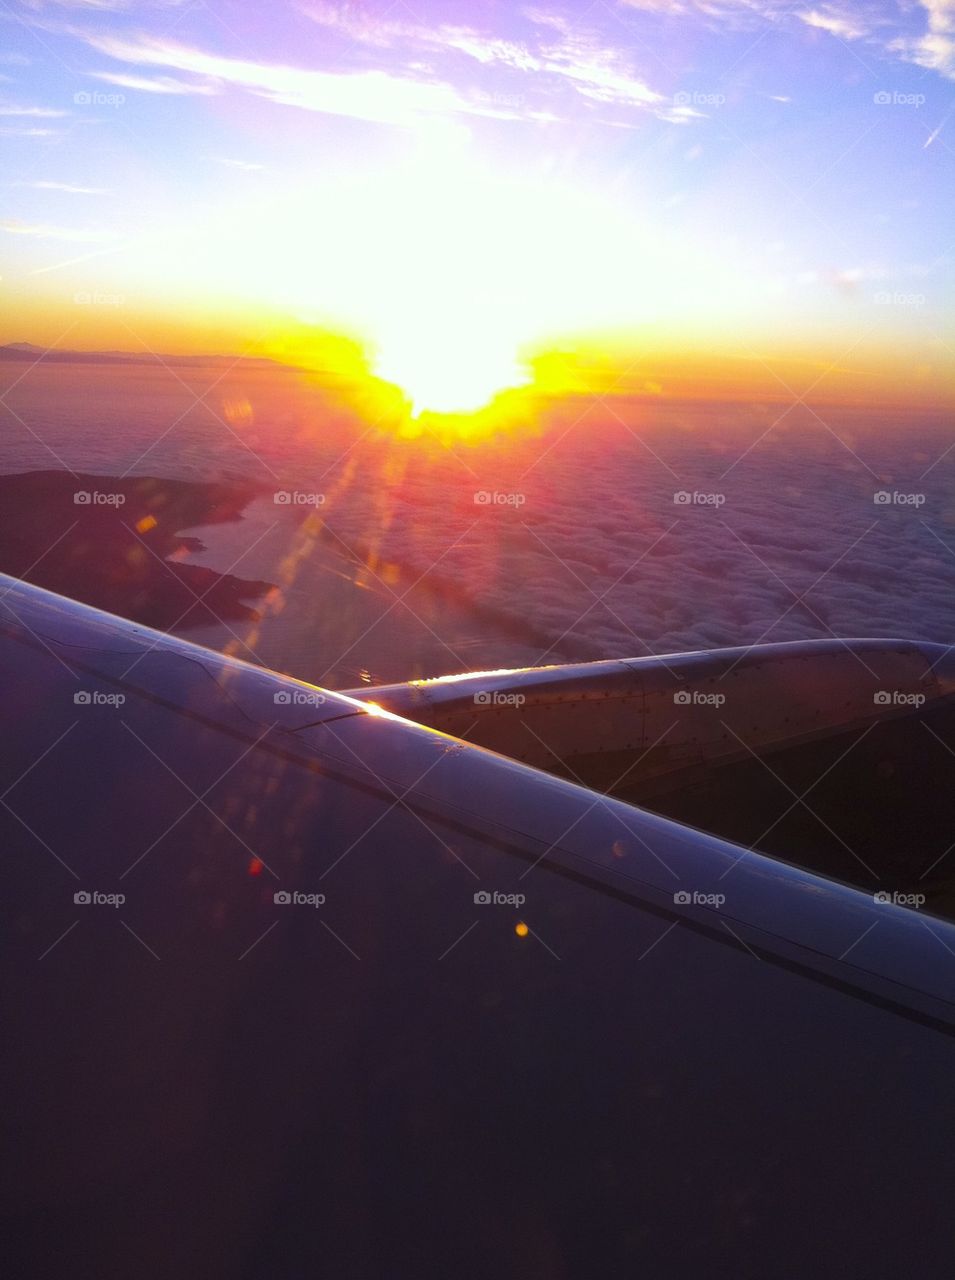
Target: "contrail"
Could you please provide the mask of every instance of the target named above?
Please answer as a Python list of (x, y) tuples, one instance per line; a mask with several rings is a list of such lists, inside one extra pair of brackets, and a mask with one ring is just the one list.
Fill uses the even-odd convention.
[(955, 103), (949, 109), (933, 132), (929, 136), (923, 145), (923, 149), (927, 148), (937, 139), (945, 125), (955, 109)]

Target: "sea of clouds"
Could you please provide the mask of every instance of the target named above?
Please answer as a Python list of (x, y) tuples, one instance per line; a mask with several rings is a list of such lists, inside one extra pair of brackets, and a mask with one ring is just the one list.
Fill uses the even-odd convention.
[[(269, 524), (269, 556), (275, 560), (310, 516), (320, 517), (326, 545), (364, 562), (375, 579), (396, 571), (419, 592), (450, 583), (463, 601), (532, 627), (540, 641), (539, 661), (610, 657), (826, 636), (900, 636), (955, 643), (955, 424), (941, 415), (825, 405), (756, 405), (576, 399), (542, 409), (532, 423), (475, 444), (428, 429), (412, 439), (360, 421), (294, 375), (109, 370), (60, 366), (23, 380), (0, 411), (5, 472), (61, 466), (113, 475), (124, 472), (206, 479), (252, 478), (264, 487), (246, 522), (216, 531), (213, 559), (223, 572)], [(234, 572), (269, 576), (260, 552)]]

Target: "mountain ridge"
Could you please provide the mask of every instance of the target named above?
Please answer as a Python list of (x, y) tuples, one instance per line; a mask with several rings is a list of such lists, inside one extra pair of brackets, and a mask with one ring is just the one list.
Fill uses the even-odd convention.
[(48, 363), (77, 363), (121, 365), (154, 365), (170, 367), (226, 367), (295, 370), (297, 366), (286, 364), (264, 357), (252, 357), (228, 355), (175, 355), (118, 351), (83, 351), (42, 347), (28, 342), (17, 342), (0, 345), (0, 360), (22, 360), (32, 358)]

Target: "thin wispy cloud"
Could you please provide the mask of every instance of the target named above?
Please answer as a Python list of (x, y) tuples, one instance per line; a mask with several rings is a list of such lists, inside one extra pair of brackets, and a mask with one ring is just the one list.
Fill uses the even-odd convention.
[(263, 171), (266, 167), (259, 163), (247, 161), (240, 159), (218, 156), (212, 156), (208, 158), (216, 163), (239, 170), (249, 172)]
[(923, 145), (923, 149), (927, 149), (938, 139), (955, 110), (955, 104), (954, 104), (945, 114), (939, 123), (931, 132)]
[(15, 235), (45, 239), (83, 243), (88, 242), (101, 242), (115, 238), (112, 233), (101, 229), (79, 228), (66, 228), (43, 223), (27, 223), (16, 220), (0, 221), (0, 231)]
[(0, 126), (0, 136), (7, 137), (34, 138), (57, 138), (63, 137), (65, 131), (36, 127)]
[(8, 184), (11, 187), (50, 191), (55, 191), (72, 194), (91, 195), (109, 194), (107, 188), (90, 187), (52, 180), (45, 180), (27, 181), (19, 180)]
[(663, 19), (679, 20), (687, 16), (704, 21), (715, 27), (734, 30), (745, 29), (762, 21), (773, 20), (792, 12), (792, 5), (785, 0), (618, 0), (618, 7), (624, 10), (632, 10)]
[(92, 13), (120, 14), (134, 9), (158, 11), (176, 9), (187, 5), (195, 0), (21, 0), (23, 7), (35, 12), (46, 12), (60, 10), (86, 11)]
[(857, 16), (847, 12), (835, 12), (828, 8), (824, 10), (815, 9), (798, 13), (797, 17), (807, 25), (824, 31), (843, 39), (858, 39), (867, 34), (868, 28)]
[(207, 52), (158, 37), (124, 38), (94, 34), (84, 35), (88, 44), (99, 52), (132, 65), (158, 67), (211, 78), (225, 85), (241, 88), (274, 103), (332, 115), (338, 115), (379, 123), (415, 126), (423, 116), (453, 112), (488, 114), (488, 110), (464, 99), (449, 83), (424, 81), (375, 70), (344, 74), (276, 64), (260, 63)]
[(922, 0), (921, 6), (925, 13), (926, 28), (921, 35), (901, 37), (892, 42), (890, 46), (907, 60), (927, 69), (936, 71), (950, 79), (955, 79), (955, 0)]
[(100, 81), (137, 91), (167, 95), (187, 95), (191, 94), (209, 96), (217, 92), (216, 86), (207, 83), (187, 82), (168, 76), (148, 77), (105, 71), (96, 71), (88, 73)]
[(127, 247), (127, 243), (120, 243), (106, 248), (96, 250), (34, 269), (28, 272), (28, 276), (37, 276), (49, 274), (104, 257), (122, 252)]
[(618, 8), (677, 22), (689, 19), (700, 22), (714, 30), (754, 30), (767, 24), (783, 29), (796, 23), (824, 32), (845, 43), (864, 42), (874, 55), (906, 61), (937, 72), (948, 78), (955, 78), (955, 0), (918, 0), (914, 3), (879, 3), (875, 0), (858, 0), (854, 3), (825, 3), (796, 8), (786, 0), (618, 0)]
[(523, 13), (533, 26), (526, 41), (511, 40), (471, 27), (453, 24), (419, 25), (384, 18), (376, 20), (367, 15), (327, 3), (314, 3), (302, 10), (317, 24), (344, 34), (352, 41), (401, 53), (408, 62), (424, 53), (445, 58), (460, 54), (481, 68), (513, 73), (513, 85), (522, 89), (530, 87), (546, 95), (551, 89), (564, 85), (592, 103), (646, 108), (663, 98), (649, 86), (633, 67), (631, 60), (585, 24), (533, 9)]
[(64, 118), (70, 113), (64, 110), (35, 106), (25, 106), (14, 104), (0, 104), (0, 117), (46, 118)]

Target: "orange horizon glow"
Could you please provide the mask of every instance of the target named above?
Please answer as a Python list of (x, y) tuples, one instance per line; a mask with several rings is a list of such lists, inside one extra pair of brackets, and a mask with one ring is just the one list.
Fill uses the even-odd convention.
[(630, 336), (619, 333), (572, 338), (547, 346), (453, 348), (453, 335), (432, 353), (415, 341), (381, 352), (354, 334), (317, 327), (275, 314), (264, 316), (257, 341), (248, 342), (245, 330), (212, 317), (194, 325), (162, 314), (134, 315), (117, 308), (91, 309), (93, 314), (65, 315), (52, 307), (38, 310), (25, 332), (20, 320), (0, 327), (0, 343), (23, 341), (62, 350), (98, 352), (121, 350), (147, 359), (164, 356), (230, 356), (268, 359), (294, 369), (369, 422), (386, 422), (408, 439), (428, 433), (466, 440), (482, 439), (505, 426), (527, 425), (539, 401), (571, 398), (740, 401), (785, 403), (807, 396), (809, 402), (943, 411), (955, 404), (955, 376), (940, 341), (935, 352), (913, 352), (889, 344), (848, 351), (831, 342), (825, 352), (795, 341), (790, 349), (760, 349), (747, 343), (735, 349), (676, 348), (647, 333)]
[[(836, 287), (827, 326), (772, 301), (779, 283), (769, 262), (751, 262), (748, 246), (719, 246), (709, 233), (689, 242), (652, 211), (624, 210), (607, 193), (580, 189), (563, 180), (522, 179), (491, 168), (466, 146), (457, 129), (446, 123), (423, 130), (412, 150), (379, 169), (306, 184), (279, 211), (267, 191), (242, 204), (224, 204), (208, 222), (182, 224), (165, 236), (82, 254), (34, 273), (28, 290), (13, 290), (18, 320), (7, 322), (8, 339), (79, 349), (118, 349), (149, 354), (261, 355), (303, 369), (341, 394), (371, 420), (399, 418), (410, 436), (426, 425), (457, 436), (483, 436), (500, 410), (525, 412), (527, 398), (578, 395), (781, 401), (809, 394), (838, 401), (929, 405), (955, 402), (955, 383), (941, 338), (893, 333), (899, 309), (873, 308), (858, 288)], [(776, 305), (787, 317), (769, 331), (755, 318)], [(858, 325), (864, 308), (876, 321), (859, 341)]]
[[(221, 27), (201, 6), (181, 15), (175, 35), (153, 29), (135, 4), (83, 6), (84, 20), (56, 30), (38, 16), (44, 39), (64, 46), (52, 65), (86, 67), (70, 95), (51, 95), (31, 19), (22, 27), (21, 71), (3, 75), (2, 130), (12, 155), (0, 231), (1, 340), (147, 354), (261, 355), (288, 361), (375, 416), (403, 419), (409, 435), (432, 426), (470, 436), (542, 396), (835, 401), (938, 408), (955, 403), (951, 322), (944, 77), (930, 90), (913, 30), (884, 44), (893, 94), (858, 84), (859, 63), (846, 41), (875, 39), (876, 30), (830, 28), (801, 13), (761, 15), (739, 5), (740, 28), (662, 6), (624, 4), (626, 24), (648, 25), (634, 43), (606, 4), (570, 20), (545, 11), (444, 5), (422, 26), (376, 6), (295, 6), (270, 19), (268, 41)], [(742, 28), (751, 22), (773, 32), (773, 51)], [(663, 38), (671, 67), (644, 56)], [(762, 71), (757, 86), (747, 59), (755, 48)]]

